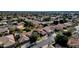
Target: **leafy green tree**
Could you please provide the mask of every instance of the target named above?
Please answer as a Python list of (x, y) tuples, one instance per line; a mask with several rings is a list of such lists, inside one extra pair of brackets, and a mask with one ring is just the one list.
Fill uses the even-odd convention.
[(24, 23), (25, 28), (27, 25), (28, 27), (33, 26), (33, 23), (29, 21), (24, 21), (25, 25)]
[(65, 31), (62, 33), (68, 37), (69, 37), (73, 34), (69, 31)]
[(67, 47), (68, 37), (62, 34), (57, 34), (56, 38), (55, 39), (56, 44), (58, 44), (62, 46), (63, 47)]
[(59, 21), (61, 24), (65, 22), (62, 20)]
[(0, 22), (2, 20), (1, 16), (0, 18)]
[(59, 22), (60, 21), (54, 21), (53, 24), (57, 25)]
[(0, 37), (2, 37), (3, 33), (0, 33)]
[(39, 34), (37, 31), (33, 31), (31, 36), (30, 37), (30, 43), (36, 42), (38, 40)]
[(44, 27), (48, 26), (48, 24), (43, 24)]
[(23, 30), (27, 32), (31, 31), (32, 30), (28, 27), (27, 27)]
[(67, 20), (63, 19), (63, 20), (58, 21), (62, 24), (67, 22)]
[(16, 32), (14, 35), (15, 41), (18, 42), (18, 40), (20, 37), (20, 33)]

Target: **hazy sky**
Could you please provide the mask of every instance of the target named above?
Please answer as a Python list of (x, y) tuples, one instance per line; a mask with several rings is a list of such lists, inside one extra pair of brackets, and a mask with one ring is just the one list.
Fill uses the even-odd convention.
[(0, 12), (1, 10), (4, 11), (59, 11), (57, 10), (61, 11), (66, 10), (64, 11), (71, 10), (75, 10), (79, 11), (79, 1), (77, 0), (0, 0)]

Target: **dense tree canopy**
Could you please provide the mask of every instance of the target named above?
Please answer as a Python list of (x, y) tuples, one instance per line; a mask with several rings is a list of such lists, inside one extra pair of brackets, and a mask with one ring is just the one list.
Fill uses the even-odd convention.
[(56, 44), (58, 44), (62, 46), (62, 47), (66, 47), (67, 46), (68, 38), (67, 36), (59, 34), (58, 33), (55, 39)]
[(37, 31), (33, 31), (31, 36), (30, 37), (30, 43), (36, 42), (39, 36), (39, 33)]

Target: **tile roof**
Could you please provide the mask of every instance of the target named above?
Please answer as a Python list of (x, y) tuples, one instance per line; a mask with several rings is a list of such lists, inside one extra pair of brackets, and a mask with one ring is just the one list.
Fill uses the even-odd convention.
[(20, 37), (19, 42), (21, 43), (25, 41), (29, 40), (29, 37), (25, 36), (26, 35), (21, 35), (21, 39)]
[(3, 45), (4, 47), (8, 47), (7, 46), (15, 44), (15, 41), (14, 41), (10, 38), (6, 36), (7, 37), (0, 37), (0, 41)]
[(69, 40), (67, 44), (71, 47), (75, 47), (79, 48), (79, 39), (73, 38), (69, 39)]
[(0, 28), (0, 32), (3, 32), (8, 31), (8, 28)]

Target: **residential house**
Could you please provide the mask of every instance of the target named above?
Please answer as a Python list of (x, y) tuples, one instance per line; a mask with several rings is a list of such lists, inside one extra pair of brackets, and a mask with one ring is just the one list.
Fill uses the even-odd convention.
[(5, 32), (9, 33), (9, 29), (7, 27), (4, 27), (0, 28), (0, 33), (4, 33)]
[(53, 31), (50, 29), (51, 28), (47, 26), (42, 29), (47, 33), (47, 34)]
[(55, 29), (59, 30), (63, 30), (64, 26), (65, 28), (64, 24), (57, 24), (59, 25), (55, 25)]
[(51, 17), (51, 21), (53, 21), (57, 18), (54, 16), (53, 16)]
[(18, 23), (17, 27), (16, 25), (17, 29), (24, 29), (24, 24), (20, 23)]
[(24, 35), (28, 37), (30, 37), (32, 33), (33, 32), (29, 32), (23, 31), (22, 35)]
[(76, 31), (79, 31), (79, 25), (77, 26), (75, 26)]
[(46, 36), (46, 32), (42, 29), (39, 28), (35, 30), (40, 34), (44, 36), (45, 34)]
[(67, 43), (70, 48), (79, 48), (79, 38), (72, 38), (70, 39), (69, 39), (68, 43)]
[(19, 43), (22, 43), (29, 40), (29, 37), (25, 36), (27, 35), (21, 34), (19, 40), (18, 38)]
[(63, 24), (65, 25), (63, 26), (67, 27), (71, 27), (72, 26), (72, 22), (68, 22)]
[(15, 40), (13, 35), (11, 34), (9, 35), (0, 37), (0, 44), (4, 46), (2, 47), (7, 47), (11, 45), (15, 44)]

